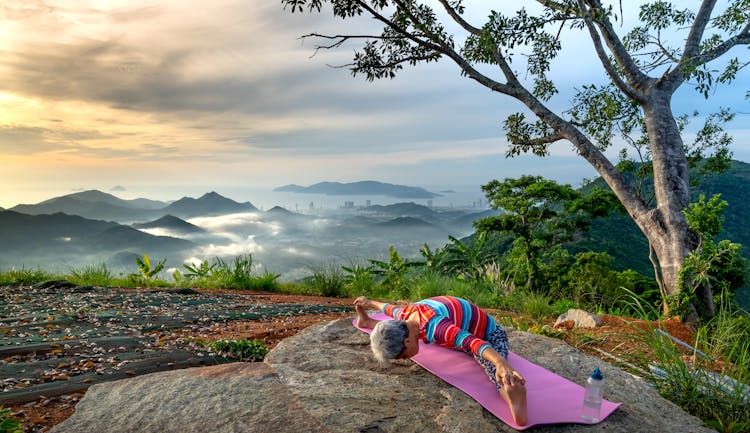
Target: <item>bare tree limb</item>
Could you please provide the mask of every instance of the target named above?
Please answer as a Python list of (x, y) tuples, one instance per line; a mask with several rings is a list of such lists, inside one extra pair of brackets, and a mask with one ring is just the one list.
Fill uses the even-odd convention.
[(397, 39), (396, 37), (385, 37), (381, 35), (328, 35), (316, 33), (310, 33), (300, 36), (299, 39), (316, 38), (333, 40), (334, 42), (328, 45), (316, 45), (314, 53), (311, 57), (315, 56), (320, 49), (336, 49), (349, 39), (378, 39), (382, 40)]

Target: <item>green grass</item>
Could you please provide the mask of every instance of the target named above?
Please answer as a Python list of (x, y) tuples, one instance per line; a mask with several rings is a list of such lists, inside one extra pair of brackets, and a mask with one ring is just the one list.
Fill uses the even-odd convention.
[(304, 279), (302, 284), (313, 294), (331, 297), (342, 297), (349, 296), (349, 291), (347, 285), (347, 278), (342, 268), (333, 264), (319, 265), (310, 267), (311, 274), (308, 278)]
[(66, 279), (78, 285), (103, 286), (110, 285), (115, 279), (114, 275), (111, 270), (109, 270), (106, 264), (102, 263), (101, 264), (89, 265), (78, 268), (71, 269)]
[[(654, 384), (662, 396), (682, 407), (685, 411), (702, 419), (712, 428), (725, 433), (750, 433), (750, 319), (745, 312), (733, 308), (728, 302), (719, 301), (717, 315), (699, 328), (695, 342), (688, 342), (696, 349), (707, 354), (709, 359), (696, 352), (685, 354), (686, 349), (658, 333), (651, 326), (641, 331), (640, 339), (647, 344), (653, 356), (634, 360), (645, 370), (650, 372), (647, 380)], [(643, 315), (648, 318), (653, 312)]]
[(551, 305), (551, 301), (549, 296), (535, 292), (523, 291), (518, 291), (518, 311), (531, 318), (538, 323), (540, 323), (551, 316), (554, 315), (555, 311)]
[(55, 279), (55, 275), (49, 273), (40, 269), (30, 269), (22, 268), (17, 270), (13, 269), (4, 272), (0, 272), (0, 285), (32, 285), (44, 281)]

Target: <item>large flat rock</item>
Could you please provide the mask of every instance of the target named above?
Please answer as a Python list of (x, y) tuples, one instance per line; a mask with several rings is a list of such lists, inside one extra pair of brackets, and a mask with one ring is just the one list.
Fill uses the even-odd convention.
[[(281, 342), (260, 364), (239, 363), (154, 374), (92, 387), (77, 407), (72, 417), (52, 430), (56, 433), (137, 431), (144, 432), (312, 432), (515, 432), (464, 394), (410, 361), (400, 361), (388, 369), (380, 368), (370, 353), (368, 336), (352, 327), (350, 320), (340, 320), (314, 326)], [(582, 383), (593, 368), (599, 365), (607, 378), (606, 397), (611, 400), (624, 402), (622, 406), (605, 421), (593, 426), (570, 424), (535, 427), (533, 432), (712, 432), (697, 419), (661, 397), (643, 381), (569, 346), (562, 341), (523, 332), (511, 331), (509, 335), (513, 351), (571, 380)]]
[(261, 363), (234, 363), (201, 368), (195, 368), (157, 373), (91, 387), (77, 406), (74, 415), (50, 431), (71, 433), (174, 432), (188, 433), (223, 432), (231, 433), (250, 432), (264, 433), (275, 432), (326, 432), (327, 430), (300, 406), (269, 365)]

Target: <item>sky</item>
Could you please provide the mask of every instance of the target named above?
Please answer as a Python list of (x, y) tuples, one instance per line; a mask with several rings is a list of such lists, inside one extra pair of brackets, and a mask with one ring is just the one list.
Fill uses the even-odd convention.
[[(416, 186), (478, 186), (492, 180), (534, 173), (576, 186), (597, 173), (563, 141), (553, 146), (551, 157), (504, 158), (507, 145), (501, 121), (522, 107), (515, 100), (493, 93), (463, 76), (449, 60), (404, 70), (395, 80), (367, 81), (335, 66), (350, 62), (355, 44), (315, 54), (313, 41), (299, 39), (310, 31), (335, 34), (377, 29), (369, 18), (347, 23), (326, 14), (293, 14), (283, 10), (280, 0), (186, 0), (178, 2), (159, 0), (3, 0), (0, 4), (0, 208), (35, 202), (81, 190), (98, 189), (125, 198), (145, 197), (170, 201), (185, 195), (196, 197), (212, 189), (239, 201), (252, 200), (251, 189), (269, 189), (292, 183), (307, 185), (323, 181), (349, 182), (372, 180)], [(675, 97), (673, 107), (677, 113), (728, 106), (739, 113), (727, 128), (734, 137), (734, 158), (750, 162), (749, 104), (744, 95), (750, 87), (750, 73), (744, 69), (732, 85), (717, 89), (708, 102), (685, 86)], [(589, 81), (601, 80), (602, 70), (591, 54), (590, 41), (581, 33), (563, 40), (569, 48), (553, 65), (552, 74), (562, 93), (551, 105), (555, 108), (565, 108), (574, 89)], [(490, 9), (487, 2), (473, 2), (468, 15), (479, 26)]]

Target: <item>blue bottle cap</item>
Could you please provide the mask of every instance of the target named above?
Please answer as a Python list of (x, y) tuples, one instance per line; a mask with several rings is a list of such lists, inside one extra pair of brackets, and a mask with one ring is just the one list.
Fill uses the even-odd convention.
[(603, 376), (599, 368), (598, 367), (592, 372), (591, 377), (592, 378), (596, 380), (602, 380), (603, 378)]

